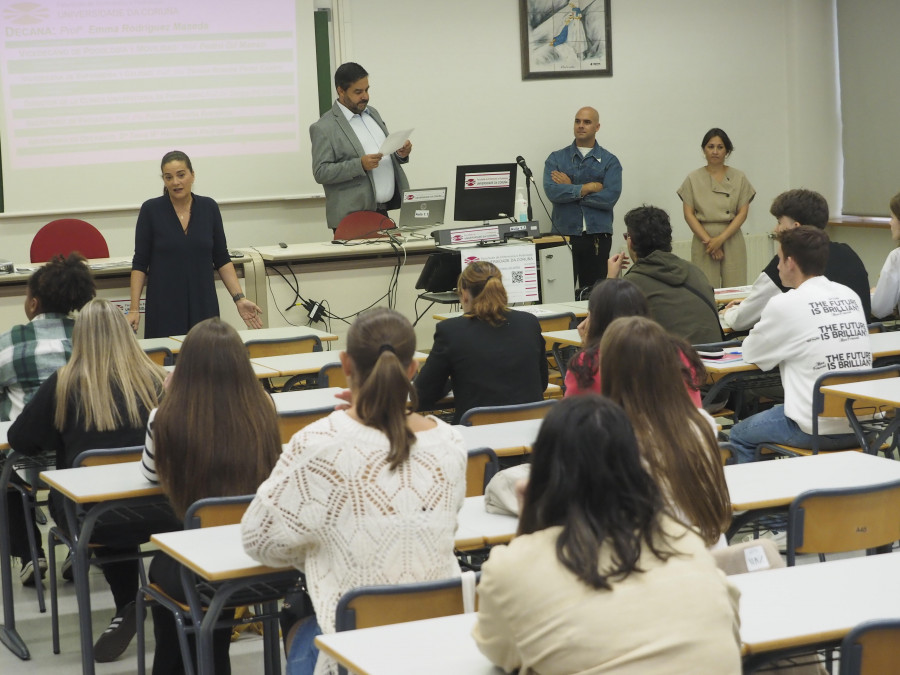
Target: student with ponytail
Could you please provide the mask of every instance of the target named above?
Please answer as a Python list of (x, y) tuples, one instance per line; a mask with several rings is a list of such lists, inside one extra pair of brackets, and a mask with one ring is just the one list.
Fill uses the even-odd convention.
[(414, 330), (407, 319), (393, 310), (378, 308), (360, 315), (348, 332), (346, 351), (340, 355), (351, 393), (351, 405), (298, 431), (285, 449), (270, 477), (261, 485), (242, 522), (243, 542), (247, 553), (268, 566), (294, 566), (303, 571), (315, 614), (296, 624), (288, 633), (288, 675), (337, 673), (337, 665), (325, 655), (318, 658), (312, 639), (321, 632), (334, 632), (336, 604), (343, 593), (357, 586), (436, 580), (460, 575), (453, 552), (457, 513), (464, 501), (467, 454), (461, 435), (441, 420), (408, 412), (408, 400), (417, 401), (410, 380), (416, 370)]
[(468, 410), (475, 407), (528, 403), (541, 400), (548, 383), (548, 368), (545, 343), (538, 320), (531, 314), (507, 309), (508, 300), (499, 269), (490, 262), (479, 261), (468, 264), (458, 279), (458, 291), (464, 315), (437, 323), (432, 351), (415, 381), (421, 411), (434, 409), (437, 402), (452, 389), (455, 405), (454, 423)]

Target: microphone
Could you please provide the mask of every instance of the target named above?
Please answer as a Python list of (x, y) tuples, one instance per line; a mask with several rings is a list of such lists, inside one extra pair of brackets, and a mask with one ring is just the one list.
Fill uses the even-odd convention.
[(516, 159), (517, 164), (521, 167), (526, 178), (529, 179), (533, 177), (533, 173), (527, 165), (523, 157), (520, 154)]

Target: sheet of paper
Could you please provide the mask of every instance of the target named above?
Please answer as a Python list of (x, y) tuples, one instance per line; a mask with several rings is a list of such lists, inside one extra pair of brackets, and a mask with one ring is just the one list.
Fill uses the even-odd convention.
[(409, 138), (414, 129), (410, 129), (397, 131), (391, 133), (384, 141), (379, 151), (382, 155), (387, 155), (395, 152), (402, 147)]

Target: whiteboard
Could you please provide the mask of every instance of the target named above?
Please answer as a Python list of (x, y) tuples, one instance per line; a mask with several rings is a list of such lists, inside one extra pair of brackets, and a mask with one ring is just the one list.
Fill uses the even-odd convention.
[(159, 162), (165, 153), (176, 148), (189, 154), (196, 174), (195, 192), (223, 201), (287, 198), (322, 193), (312, 178), (308, 128), (318, 117), (313, 7), (309, 0), (194, 0), (177, 3), (166, 0), (49, 0), (40, 3), (0, 0), (2, 35), (0, 52), (0, 149), (6, 213), (18, 213), (133, 208), (162, 191)]

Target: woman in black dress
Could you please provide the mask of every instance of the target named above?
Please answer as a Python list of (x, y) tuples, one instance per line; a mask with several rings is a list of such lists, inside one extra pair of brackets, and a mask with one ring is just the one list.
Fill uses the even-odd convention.
[(163, 196), (146, 201), (141, 208), (136, 227), (135, 248), (131, 277), (131, 308), (127, 318), (134, 331), (138, 329), (140, 318), (139, 307), (141, 291), (147, 286), (144, 338), (186, 334), (192, 326), (205, 319), (220, 315), (212, 270), (217, 270), (245, 323), (252, 328), (262, 328), (260, 307), (244, 296), (228, 252), (221, 215), (215, 200), (191, 193), (194, 175), (190, 159), (185, 153), (176, 150), (165, 154), (161, 163), (164, 191)]

